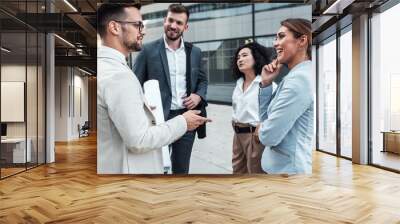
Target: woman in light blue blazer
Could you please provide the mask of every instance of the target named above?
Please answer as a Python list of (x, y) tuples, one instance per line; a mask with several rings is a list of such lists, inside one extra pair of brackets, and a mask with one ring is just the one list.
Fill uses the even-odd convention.
[[(259, 131), (259, 137), (261, 142), (265, 147), (262, 157), (261, 164), (264, 171), (270, 174), (312, 174), (312, 145), (314, 118), (314, 91), (312, 79), (311, 60), (311, 22), (304, 19), (288, 19), (281, 22), (281, 26), (276, 36), (274, 46), (277, 52), (277, 59), (270, 64), (264, 66), (261, 76), (262, 80), (260, 84), (259, 103), (261, 125)], [(279, 75), (281, 69), (284, 64), (290, 69), (289, 73), (283, 78)], [(273, 93), (272, 84), (273, 81), (277, 82), (277, 88)]]

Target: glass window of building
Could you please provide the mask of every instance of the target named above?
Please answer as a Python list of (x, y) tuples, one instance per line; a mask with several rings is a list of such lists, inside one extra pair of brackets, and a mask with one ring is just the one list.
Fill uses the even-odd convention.
[(340, 42), (340, 102), (340, 149), (341, 155), (348, 158), (352, 158), (352, 38), (351, 25), (341, 31)]
[(201, 43), (202, 42), (193, 44), (202, 50), (203, 69), (207, 72), (209, 84), (222, 84), (231, 83), (235, 82), (233, 77), (232, 70), (233, 56), (238, 47), (245, 43), (246, 39), (236, 39), (232, 40), (216, 41), (211, 42)]
[[(27, 82), (27, 36), (23, 24), (18, 24), (20, 25), (14, 28), (6, 26), (1, 29), (1, 55), (0, 59), (1, 67), (0, 77), (1, 85), (1, 103), (0, 107), (1, 113), (1, 131), (2, 138), (0, 146), (1, 153), (1, 174), (2, 178), (26, 170), (26, 162), (31, 162), (30, 151), (31, 140), (27, 138), (26, 106), (25, 101)], [(0, 16), (7, 18), (7, 15), (1, 14)], [(21, 7), (25, 7), (25, 3), (21, 3)]]
[[(203, 67), (207, 73), (209, 82), (207, 98), (211, 101), (230, 103), (232, 99), (232, 93), (235, 85), (235, 81), (232, 76), (232, 65), (233, 55), (238, 47), (243, 44), (248, 40), (254, 40), (268, 47), (272, 47), (275, 35), (279, 28), (282, 20), (292, 17), (296, 17), (305, 18), (311, 20), (311, 6), (302, 4), (280, 3), (258, 3), (254, 4), (244, 3), (184, 3), (190, 12), (189, 27), (188, 31), (184, 35), (184, 40), (191, 42), (202, 50), (202, 57)], [(144, 44), (160, 38), (164, 32), (163, 23), (164, 16), (166, 16), (169, 3), (159, 3), (157, 4), (149, 4), (142, 7), (143, 18), (146, 25), (146, 35), (144, 39)], [(132, 60), (136, 60), (133, 55)]]
[(336, 118), (336, 97), (337, 93), (336, 88), (337, 78), (336, 65), (336, 36), (334, 35), (319, 45), (318, 52), (318, 115), (319, 119), (318, 128), (318, 149), (327, 152), (336, 154), (336, 136), (337, 131)]
[(44, 1), (36, 1), (32, 2), (22, 1), (5, 1), (0, 4), (0, 7), (5, 7), (17, 13), (15, 17), (10, 14), (0, 13), (0, 17), (2, 21), (0, 24), (0, 40), (1, 54), (0, 59), (1, 103), (0, 107), (1, 115), (0, 173), (0, 178), (6, 177), (36, 166), (45, 162), (45, 62), (46, 58), (45, 47), (46, 42), (45, 35), (37, 30), (33, 27), (25, 23), (28, 13), (37, 13), (43, 10)]
[(275, 38), (275, 34), (270, 35), (272, 36), (260, 37), (258, 37), (257, 36), (256, 41), (264, 46), (269, 47), (273, 47), (274, 45)]
[(400, 94), (400, 69), (398, 59), (398, 52), (400, 52), (400, 46), (398, 43), (398, 30), (394, 28), (398, 26), (398, 21), (400, 21), (400, 3), (393, 7), (379, 14), (375, 14), (371, 19), (372, 42), (371, 55), (371, 97), (370, 101), (371, 115), (371, 123), (372, 156), (371, 154), (373, 164), (397, 170), (400, 170), (400, 102), (399, 98)]
[(280, 26), (280, 22), (288, 18), (302, 18), (306, 19), (311, 20), (310, 16), (311, 14), (309, 5), (300, 4), (284, 3), (256, 3), (255, 6), (255, 36), (274, 35), (274, 37)]
[(317, 141), (316, 137), (314, 136), (317, 136), (317, 98), (316, 100), (317, 95), (315, 90), (317, 89), (317, 65), (316, 61), (317, 57), (317, 50), (316, 45), (312, 45), (312, 73), (314, 84), (313, 82), (314, 90), (314, 131), (313, 146), (313, 150), (317, 149), (316, 141)]

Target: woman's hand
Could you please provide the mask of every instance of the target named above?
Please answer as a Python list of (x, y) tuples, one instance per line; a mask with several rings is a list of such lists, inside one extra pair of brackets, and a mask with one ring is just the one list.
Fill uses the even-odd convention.
[(262, 78), (261, 83), (262, 87), (265, 87), (271, 85), (273, 81), (278, 75), (283, 65), (279, 63), (277, 59), (276, 59), (271, 63), (269, 64), (264, 66), (262, 70), (261, 77)]

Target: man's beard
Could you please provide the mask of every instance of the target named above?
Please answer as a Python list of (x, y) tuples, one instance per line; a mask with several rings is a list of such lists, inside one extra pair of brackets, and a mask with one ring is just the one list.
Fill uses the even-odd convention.
[(168, 31), (171, 31), (167, 29), (166, 33), (165, 31), (166, 37), (170, 40), (175, 41), (181, 38), (181, 37), (183, 33), (184, 32), (179, 33), (178, 32), (176, 37), (170, 36), (168, 35)]
[(131, 51), (140, 51), (142, 48), (141, 44), (135, 41), (134, 41), (131, 43), (128, 42), (130, 41), (124, 40), (123, 43), (125, 47)]
[(137, 41), (133, 40), (131, 43), (128, 39), (127, 36), (126, 32), (127, 33), (126, 29), (123, 27), (122, 26), (123, 32), (122, 41), (124, 46), (130, 51), (134, 52), (135, 51), (139, 51), (143, 48), (142, 47), (140, 42), (136, 40)]

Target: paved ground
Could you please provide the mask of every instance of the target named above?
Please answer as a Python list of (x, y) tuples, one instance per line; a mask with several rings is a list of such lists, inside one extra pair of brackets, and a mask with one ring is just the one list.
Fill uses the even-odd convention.
[(207, 137), (204, 139), (196, 139), (194, 144), (191, 158), (190, 171), (191, 174), (232, 174), (232, 164), (231, 160), (232, 156), (232, 150), (233, 130), (231, 125), (232, 107), (224, 105), (209, 104), (207, 109), (208, 117), (214, 121), (207, 124)]

